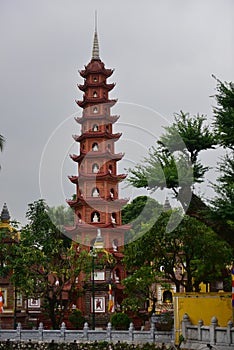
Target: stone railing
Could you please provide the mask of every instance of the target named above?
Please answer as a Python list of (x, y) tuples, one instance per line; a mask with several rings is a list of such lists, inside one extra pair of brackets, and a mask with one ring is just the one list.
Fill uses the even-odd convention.
[(185, 314), (182, 321), (182, 335), (184, 339), (181, 347), (187, 349), (197, 349), (199, 344), (199, 350), (204, 344), (204, 349), (220, 349), (226, 350), (226, 349), (234, 346), (234, 332), (233, 323), (230, 321), (228, 322), (227, 327), (219, 327), (217, 317), (212, 317), (210, 326), (204, 326), (202, 320), (198, 321), (198, 325), (192, 325), (190, 321), (189, 316)]
[(40, 341), (49, 342), (53, 341), (57, 342), (62, 341), (72, 342), (74, 341), (78, 342), (101, 341), (115, 342), (140, 343), (155, 343), (153, 342), (169, 344), (173, 343), (173, 331), (164, 332), (160, 332), (155, 329), (154, 323), (152, 323), (149, 331), (139, 331), (134, 329), (133, 323), (131, 323), (129, 329), (125, 331), (112, 329), (111, 323), (108, 323), (106, 330), (90, 330), (86, 322), (82, 330), (72, 330), (66, 329), (64, 322), (59, 330), (47, 330), (43, 328), (43, 324), (41, 322), (37, 330), (23, 330), (20, 323), (19, 323), (16, 330), (8, 330), (0, 329), (0, 340), (11, 340), (26, 341), (30, 339), (32, 341)]

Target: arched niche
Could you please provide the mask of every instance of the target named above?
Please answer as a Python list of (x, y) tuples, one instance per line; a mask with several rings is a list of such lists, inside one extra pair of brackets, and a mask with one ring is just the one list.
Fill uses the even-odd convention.
[(91, 221), (94, 223), (100, 222), (100, 213), (96, 211), (92, 213), (91, 216)]
[(115, 225), (116, 221), (116, 213), (114, 212), (112, 213), (111, 214), (111, 223), (114, 223)]
[(94, 142), (92, 145), (92, 151), (96, 152), (97, 151), (99, 150), (98, 143)]
[(92, 127), (92, 131), (97, 132), (98, 130), (98, 125), (96, 124), (95, 123)]
[(92, 166), (92, 173), (98, 173), (99, 169), (99, 167), (97, 163), (94, 163)]
[(100, 196), (100, 192), (98, 188), (96, 187), (92, 189), (92, 197), (99, 197)]

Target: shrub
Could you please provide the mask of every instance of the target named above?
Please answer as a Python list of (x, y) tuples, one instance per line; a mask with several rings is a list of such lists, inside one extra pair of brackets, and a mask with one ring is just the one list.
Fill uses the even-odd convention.
[(127, 330), (129, 327), (131, 321), (127, 314), (123, 313), (114, 313), (116, 314), (112, 315), (110, 322), (111, 322), (113, 328), (117, 330)]
[(69, 316), (69, 320), (72, 325), (75, 329), (79, 329), (83, 328), (85, 322), (85, 318), (84, 317), (82, 314), (82, 312), (78, 309), (74, 309), (76, 310), (73, 310), (71, 315)]

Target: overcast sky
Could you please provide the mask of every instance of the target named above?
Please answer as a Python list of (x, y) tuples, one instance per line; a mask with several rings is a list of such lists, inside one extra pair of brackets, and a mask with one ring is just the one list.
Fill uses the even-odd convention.
[[(76, 166), (69, 157), (69, 153), (78, 153), (78, 145), (73, 143), (72, 134), (79, 134), (79, 125), (74, 122), (74, 115), (79, 116), (81, 112), (75, 103), (75, 99), (81, 99), (82, 94), (75, 85), (83, 82), (77, 71), (90, 61), (94, 30), (94, 11), (98, 11), (98, 32), (100, 48), (100, 55), (107, 68), (114, 68), (115, 72), (109, 81), (117, 84), (111, 94), (111, 98), (118, 98), (119, 102), (113, 110), (113, 114), (120, 114), (121, 118), (115, 127), (115, 131), (123, 131), (123, 135), (117, 146), (117, 150), (127, 153), (120, 165), (120, 172), (125, 168), (134, 165), (147, 151), (162, 131), (161, 126), (169, 124), (173, 119), (173, 113), (182, 110), (191, 114), (204, 113), (212, 120), (212, 106), (216, 102), (210, 96), (214, 94), (216, 83), (211, 74), (216, 75), (220, 80), (234, 81), (234, 31), (233, 24), (234, 0), (148, 0), (144, 1), (128, 0), (123, 1), (101, 0), (0, 0), (0, 102), (1, 122), (0, 133), (7, 139), (4, 150), (0, 157), (0, 208), (7, 202), (12, 217), (23, 223), (28, 203), (43, 197), (51, 205), (65, 204), (65, 200), (75, 192), (74, 186), (67, 180), (67, 175), (77, 174)], [(211, 152), (208, 160), (217, 160), (217, 156)], [(133, 190), (129, 197), (137, 195)]]

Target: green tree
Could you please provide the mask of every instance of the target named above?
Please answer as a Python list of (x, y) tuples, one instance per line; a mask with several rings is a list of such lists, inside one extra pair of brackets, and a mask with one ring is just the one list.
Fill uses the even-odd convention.
[(74, 212), (72, 208), (63, 206), (64, 205), (59, 205), (61, 206), (53, 207), (49, 207), (48, 210), (48, 214), (52, 222), (56, 227), (62, 231), (64, 230), (64, 225), (70, 226), (74, 225)]
[(1, 134), (0, 137), (0, 149), (2, 152), (4, 144), (5, 143), (5, 139)]
[[(145, 265), (152, 269), (152, 275), (156, 275), (163, 265), (164, 277), (173, 282), (176, 286), (177, 291), (180, 291), (180, 286), (184, 287), (187, 292), (195, 290), (198, 291), (198, 287), (201, 282), (210, 282), (221, 276), (222, 271), (231, 260), (231, 250), (228, 244), (222, 240), (207, 226), (196, 219), (185, 215), (182, 219), (180, 211), (170, 211), (162, 213), (160, 217), (154, 225), (148, 224), (150, 228), (142, 237), (127, 246), (125, 252), (125, 262), (129, 271), (134, 275), (136, 270), (145, 269)], [(177, 226), (174, 224), (180, 222)], [(158, 273), (159, 278), (162, 275)], [(169, 229), (175, 227), (175, 229)]]
[(214, 114), (215, 120), (214, 125), (218, 140), (221, 146), (225, 147), (226, 154), (221, 159), (219, 163), (218, 170), (220, 175), (217, 180), (217, 183), (214, 185), (217, 195), (212, 202), (212, 206), (213, 212), (212, 219), (216, 221), (220, 226), (227, 225), (223, 231), (223, 235), (231, 244), (234, 248), (234, 121), (234, 84), (225, 82), (223, 83), (217, 79), (217, 93), (215, 97), (218, 106), (214, 108)]
[(137, 238), (140, 232), (142, 235), (141, 229), (143, 224), (149, 222), (153, 217), (156, 221), (163, 209), (163, 206), (153, 199), (147, 196), (139, 196), (130, 203), (124, 206), (122, 210), (122, 224), (132, 224), (131, 230), (125, 235), (125, 244), (126, 244), (133, 240)]
[(126, 296), (122, 304), (123, 309), (130, 310), (136, 313), (143, 309), (146, 302), (150, 300), (153, 304), (155, 300), (155, 292), (152, 287), (155, 283), (160, 281), (159, 277), (164, 275), (157, 270), (155, 270), (153, 266), (149, 264), (144, 264), (138, 268), (134, 266), (130, 267), (128, 263), (129, 270), (131, 270), (131, 274), (126, 278), (122, 282), (125, 287), (124, 292)]
[(197, 210), (198, 202), (201, 207), (206, 207), (204, 203), (195, 195), (193, 189), (194, 183), (202, 183), (205, 173), (209, 168), (202, 165), (199, 159), (200, 154), (202, 151), (214, 148), (217, 142), (212, 132), (206, 124), (206, 117), (202, 115), (191, 116), (187, 113), (181, 112), (175, 115), (175, 122), (169, 127), (165, 127), (166, 133), (161, 136), (157, 142), (157, 148), (153, 147), (149, 153), (149, 155), (144, 161), (144, 165), (139, 164), (133, 169), (129, 169), (130, 175), (127, 181), (132, 185), (138, 188), (144, 187), (154, 191), (154, 190), (167, 188), (172, 190), (175, 196), (181, 203), (185, 211), (195, 215), (200, 215)]
[(44, 312), (49, 318), (54, 329), (58, 329), (64, 317), (64, 315), (69, 309), (72, 303), (78, 295), (80, 291), (78, 287), (77, 280), (81, 271), (89, 271), (91, 264), (86, 252), (71, 242), (71, 240), (69, 245), (67, 239), (56, 227), (51, 221), (48, 212), (48, 208), (42, 199), (30, 204), (26, 216), (30, 222), (22, 229), (20, 240), (15, 253), (14, 266), (15, 272), (13, 278), (15, 284), (23, 293), (26, 298), (41, 298)]

